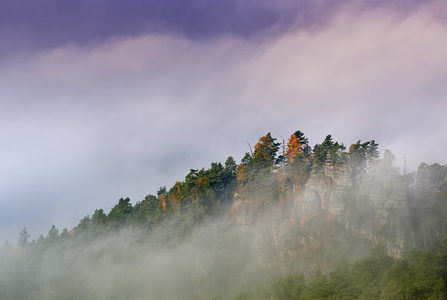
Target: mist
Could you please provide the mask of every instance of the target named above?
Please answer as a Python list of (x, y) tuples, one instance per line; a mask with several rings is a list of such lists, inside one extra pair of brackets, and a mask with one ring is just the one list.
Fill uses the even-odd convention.
[[(208, 1), (127, 4), (121, 0), (108, 4), (93, 0), (88, 2), (31, 4), (21, 1), (0, 4), (0, 139), (0, 232), (1, 252), (0, 289), (5, 298), (66, 299), (113, 299), (149, 297), (156, 299), (231, 299), (287, 274), (304, 274), (307, 281), (320, 269), (327, 276), (342, 260), (362, 259), (375, 244), (384, 244), (384, 254), (400, 260), (413, 248), (436, 254), (446, 234), (444, 196), (447, 127), (447, 68), (447, 7), (443, 0), (393, 2), (378, 0), (362, 3), (355, 0), (298, 2), (290, 0), (270, 1), (234, 0), (222, 2)], [(299, 129), (308, 135), (310, 153), (292, 164), (293, 156), (284, 155), (289, 134)], [(260, 162), (253, 152), (259, 137), (270, 131), (281, 146), (267, 156), (279, 161)], [(365, 154), (373, 139), (380, 143), (381, 157), (373, 164)], [(229, 173), (217, 164), (207, 170), (210, 162), (224, 162), (228, 155), (234, 155), (234, 169)], [(17, 235), (25, 226), (31, 236), (22, 246), (17, 245)], [(330, 132), (345, 149), (340, 149), (322, 140)], [(124, 207), (113, 205), (127, 197), (131, 198)]]
[[(341, 264), (364, 265), (358, 260), (381, 259), (390, 267), (394, 258), (398, 262), (414, 249), (435, 253), (445, 237), (447, 225), (437, 212), (447, 209), (438, 191), (445, 189), (447, 178), (447, 166), (421, 164), (417, 172), (401, 175), (395, 165), (395, 157), (389, 149), (379, 155), (376, 141), (356, 142), (348, 150), (329, 135), (310, 152), (306, 138), (298, 130), (289, 140), (288, 147), (293, 150), (292, 137), (299, 137), (303, 141), (296, 155), (288, 151), (288, 161), (274, 163), (275, 157), (263, 154), (279, 152), (280, 145), (269, 133), (256, 143), (253, 155), (247, 154), (238, 166), (230, 156), (224, 164), (212, 163), (209, 169), (191, 170), (182, 182), (178, 182), (170, 189), (160, 188), (156, 196), (149, 195), (142, 201), (132, 205), (129, 198), (122, 199), (107, 213), (97, 208), (91, 216), (85, 216), (73, 230), (51, 228), (47, 234), (33, 240), (25, 228), (20, 232), (16, 247), (6, 242), (0, 248), (0, 295), (5, 299), (235, 299), (242, 297), (253, 297), (247, 299), (270, 299), (268, 295), (285, 276), (303, 276), (301, 292), (313, 295), (312, 284), (315, 276), (328, 276)], [(377, 245), (382, 245), (382, 251), (377, 251)], [(370, 282), (380, 283), (380, 277)]]
[(263, 276), (252, 246), (253, 233), (247, 232), (242, 233), (240, 228), (236, 228), (227, 221), (219, 221), (213, 220), (200, 225), (182, 239), (175, 234), (175, 225), (164, 224), (165, 228), (159, 228), (149, 235), (140, 229), (132, 228), (102, 234), (94, 239), (61, 240), (43, 243), (36, 247), (10, 249), (4, 245), (1, 258), (2, 273), (0, 293), (3, 299), (15, 299), (31, 295), (35, 299), (196, 299), (210, 299), (216, 295), (229, 300), (239, 291), (252, 289)]

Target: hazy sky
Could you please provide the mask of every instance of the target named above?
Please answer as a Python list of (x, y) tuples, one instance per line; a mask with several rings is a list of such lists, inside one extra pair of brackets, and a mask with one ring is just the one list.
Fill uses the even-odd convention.
[(404, 153), (407, 161), (406, 168), (415, 170), (421, 161), (447, 163), (447, 5), (445, 1), (385, 1), (201, 0), (128, 1), (118, 0), (44, 1), (1, 0), (0, 8), (0, 242), (7, 238), (15, 245), (20, 230), (26, 225), (34, 240), (54, 224), (60, 229), (74, 227), (82, 217), (98, 208), (108, 211), (122, 197), (130, 197), (133, 203), (143, 200), (147, 194), (155, 194), (160, 186), (171, 187), (176, 180), (183, 180), (190, 168), (208, 168), (212, 162), (224, 162), (231, 154), (238, 162), (249, 149), (246, 140), (253, 146), (260, 137), (270, 131), (274, 137), (287, 139), (295, 130), (303, 130), (311, 145), (322, 142), (327, 134), (348, 146), (358, 140), (376, 139), (382, 152), (390, 148), (402, 170)]

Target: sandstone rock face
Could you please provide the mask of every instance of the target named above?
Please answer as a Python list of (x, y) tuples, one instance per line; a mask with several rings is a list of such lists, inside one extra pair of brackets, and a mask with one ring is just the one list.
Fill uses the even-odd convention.
[(296, 196), (294, 201), (296, 217), (302, 224), (319, 214), (326, 214), (325, 222), (335, 222), (349, 230), (358, 238), (367, 239), (373, 242), (383, 241), (388, 247), (389, 253), (398, 258), (406, 246), (411, 246), (413, 235), (411, 228), (408, 204), (407, 188), (404, 181), (397, 171), (390, 172), (382, 176), (376, 172), (371, 171), (358, 182), (353, 182), (352, 175), (349, 165), (337, 167), (327, 163), (322, 169), (318, 170), (314, 168), (311, 173), (308, 181), (300, 194)]
[(321, 167), (312, 169), (308, 180), (304, 186), (291, 186), (288, 198), (282, 202), (269, 198), (259, 200), (250, 196), (235, 198), (232, 215), (245, 237), (249, 238), (259, 260), (266, 268), (278, 267), (284, 270), (301, 270), (314, 271), (318, 268), (329, 270), (344, 259), (355, 260), (366, 256), (373, 245), (379, 242), (386, 244), (389, 255), (398, 258), (407, 249), (414, 247), (415, 239), (410, 218), (409, 199), (406, 181), (397, 171), (390, 168), (378, 168), (369, 170), (360, 179), (355, 180), (349, 164), (335, 165), (328, 163)]

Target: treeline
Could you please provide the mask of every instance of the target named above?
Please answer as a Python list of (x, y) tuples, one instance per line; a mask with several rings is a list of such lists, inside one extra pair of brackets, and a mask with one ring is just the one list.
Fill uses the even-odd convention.
[[(182, 182), (178, 181), (170, 188), (160, 187), (155, 196), (150, 194), (133, 206), (129, 198), (120, 198), (107, 214), (102, 207), (82, 218), (77, 226), (71, 230), (64, 228), (61, 232), (53, 226), (47, 236), (41, 235), (37, 240), (29, 241), (25, 239), (32, 247), (42, 244), (47, 240), (65, 239), (79, 236), (92, 239), (111, 231), (128, 227), (137, 227), (148, 232), (162, 224), (175, 227), (179, 236), (185, 236), (195, 226), (206, 219), (234, 213), (234, 204), (245, 202), (251, 206), (253, 220), (273, 207), (283, 207), (287, 209), (307, 182), (312, 170), (316, 172), (329, 165), (335, 168), (344, 168), (349, 170), (353, 186), (362, 179), (367, 172), (379, 167), (381, 172), (396, 172), (393, 153), (386, 149), (383, 158), (379, 160), (378, 144), (373, 140), (365, 142), (358, 141), (347, 148), (344, 144), (333, 140), (332, 135), (327, 135), (323, 141), (311, 147), (305, 135), (299, 130), (291, 135), (288, 140), (279, 142), (268, 133), (260, 139), (238, 164), (231, 155), (223, 164), (219, 162), (212, 163), (209, 169), (191, 169)], [(432, 165), (421, 163), (417, 172), (405, 175), (407, 182), (411, 223), (415, 232), (417, 247), (426, 250), (436, 251), (443, 237), (447, 236), (447, 221), (443, 217), (447, 212), (447, 167), (436, 163)], [(23, 243), (23, 232), (19, 242)], [(9, 242), (4, 242), (7, 247)]]
[(354, 181), (358, 181), (379, 157), (378, 145), (374, 140), (363, 143), (359, 141), (351, 145), (347, 152), (345, 146), (333, 140), (331, 135), (327, 135), (322, 144), (316, 144), (313, 148), (309, 145), (308, 140), (300, 130), (290, 136), (287, 142), (280, 143), (268, 133), (259, 139), (250, 153), (246, 153), (238, 165), (231, 155), (223, 164), (219, 162), (212, 163), (209, 169), (191, 169), (183, 181), (178, 181), (170, 188), (160, 187), (156, 195), (147, 195), (144, 200), (137, 202), (133, 207), (129, 198), (121, 198), (107, 215), (103, 209), (98, 209), (90, 216), (85, 216), (73, 231), (74, 235), (89, 235), (96, 236), (104, 232), (129, 226), (136, 226), (148, 230), (164, 222), (178, 222), (176, 228), (182, 228), (181, 232), (185, 233), (199, 223), (205, 219), (228, 213), (232, 206), (234, 201), (243, 201), (249, 199), (257, 203), (257, 208), (261, 213), (270, 206), (276, 206), (287, 202), (293, 202), (294, 192), (305, 184), (309, 177), (312, 168), (320, 168), (327, 164), (338, 166), (348, 163), (352, 171)]
[[(201, 296), (191, 295), (195, 299), (208, 299), (214, 294), (225, 295), (223, 299), (230, 299), (236, 290), (247, 290), (236, 295), (235, 299), (367, 299), (434, 299), (445, 294), (447, 255), (447, 244), (441, 242), (447, 235), (447, 165), (422, 163), (415, 173), (399, 175), (394, 163), (395, 158), (388, 149), (380, 159), (377, 143), (373, 140), (353, 143), (348, 147), (327, 135), (323, 141), (311, 147), (302, 131), (296, 131), (286, 140), (278, 140), (268, 133), (260, 138), (238, 164), (230, 155), (224, 163), (215, 162), (207, 169), (191, 169), (182, 181), (177, 181), (171, 188), (160, 187), (155, 195), (149, 195), (133, 205), (129, 198), (120, 198), (107, 214), (102, 208), (81, 219), (78, 225), (71, 230), (64, 228), (61, 232), (53, 225), (47, 234), (32, 241), (26, 227), (20, 232), (16, 246), (6, 241), (0, 248), (0, 298), (5, 299), (85, 299), (90, 297), (78, 287), (87, 285), (77, 275), (67, 274), (43, 283), (35, 278), (43, 267), (42, 261), (54, 261), (61, 265), (67, 264), (67, 252), (72, 258), (70, 269), (79, 260), (91, 261), (89, 256), (98, 258), (109, 250), (96, 251), (96, 245), (117, 232), (128, 232), (126, 243), (158, 249), (162, 252), (176, 249), (191, 239), (198, 226), (215, 224), (215, 220), (224, 220), (211, 235), (212, 243), (201, 239), (196, 251), (205, 251), (211, 259), (213, 267), (202, 277), (191, 277), (191, 283)], [(324, 173), (328, 168), (348, 173), (353, 187), (345, 196), (358, 206), (349, 207), (345, 212), (353, 215), (350, 221), (351, 225), (365, 221), (366, 207), (358, 197), (357, 190), (367, 174), (391, 174), (403, 179), (406, 184), (411, 225), (415, 240), (410, 246), (421, 250), (410, 251), (403, 259), (392, 259), (380, 248), (368, 257), (356, 262), (344, 262), (331, 272), (330, 268), (337, 265), (345, 250), (355, 243), (358, 237), (343, 224), (335, 222), (329, 223), (327, 213), (317, 214), (307, 221), (307, 227), (293, 219), (294, 202), (312, 174)], [(262, 278), (268, 282), (254, 290), (239, 283)], [(147, 256), (138, 254), (134, 257), (113, 253), (113, 259), (139, 260)], [(243, 266), (257, 263), (251, 276), (243, 276)], [(309, 274), (322, 260), (326, 266), (312, 277), (298, 272)], [(284, 242), (281, 254), (276, 243), (279, 235)], [(283, 276), (286, 271), (296, 275)], [(307, 262), (300, 263), (297, 255)], [(115, 245), (111, 241), (112, 253)]]
[(447, 295), (446, 285), (447, 281), (447, 240), (444, 240), (437, 253), (412, 250), (402, 259), (394, 259), (387, 255), (386, 248), (382, 245), (377, 245), (366, 258), (353, 262), (342, 261), (335, 270), (325, 274), (319, 269), (311, 277), (304, 274), (294, 275), (290, 274), (283, 276), (274, 282), (261, 285), (252, 293), (241, 292), (233, 299), (264, 299), (272, 300), (289, 299), (293, 300), (318, 299), (422, 299), (438, 300), (446, 299)]

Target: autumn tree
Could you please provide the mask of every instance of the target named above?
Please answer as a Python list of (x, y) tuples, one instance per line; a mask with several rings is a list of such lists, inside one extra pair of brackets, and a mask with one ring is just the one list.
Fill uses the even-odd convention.
[(180, 181), (176, 181), (174, 185), (169, 191), (168, 195), (168, 199), (170, 203), (173, 210), (174, 211), (178, 210), (181, 206), (182, 198), (182, 184)]
[(236, 171), (236, 178), (240, 185), (244, 185), (244, 183), (246, 183), (248, 179), (248, 172), (250, 167), (251, 167), (253, 159), (251, 155), (247, 152), (243, 158), (242, 157), (241, 163), (237, 166)]
[(305, 136), (304, 133), (298, 130), (293, 134), (296, 138), (297, 137), (301, 144), (302, 151), (304, 158), (307, 158), (311, 153), (311, 148), (308, 142), (308, 140)]
[(287, 149), (286, 153), (289, 163), (292, 163), (297, 155), (301, 155), (303, 154), (303, 150), (302, 145), (299, 139), (296, 135), (291, 135), (288, 141), (287, 145)]
[(265, 135), (265, 136), (261, 137), (254, 147), (253, 159), (255, 164), (261, 168), (273, 168), (275, 165), (277, 152), (279, 148), (279, 143), (275, 143), (276, 139), (272, 137), (270, 132)]
[(297, 191), (307, 180), (309, 176), (312, 165), (312, 161), (309, 159), (310, 153), (310, 148), (307, 139), (301, 131), (296, 131), (289, 139), (287, 144), (288, 148), (287, 152), (288, 164), (286, 168), (287, 175), (290, 180), (291, 187), (294, 195), (295, 195)]
[(213, 204), (214, 196), (214, 192), (211, 188), (211, 183), (210, 178), (206, 175), (208, 174), (203, 174), (203, 172), (199, 172), (198, 178), (196, 179), (195, 186), (192, 191), (193, 198), (193, 202), (197, 204), (204, 205), (207, 209), (211, 209), (211, 205)]
[(167, 197), (166, 188), (164, 185), (162, 188), (161, 186), (157, 192), (157, 195), (159, 202), (157, 209), (157, 210), (162, 211), (164, 215), (166, 215), (168, 211), (168, 204)]

